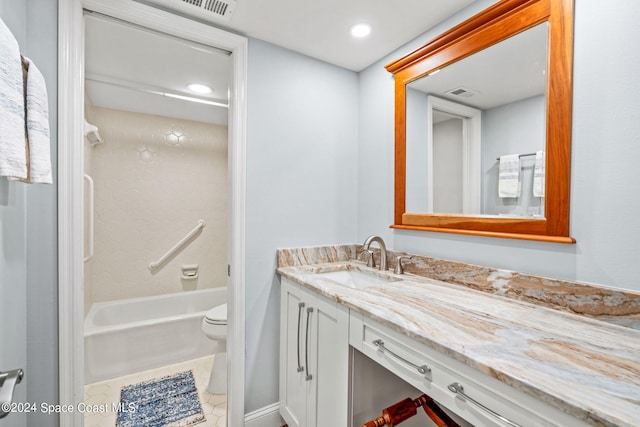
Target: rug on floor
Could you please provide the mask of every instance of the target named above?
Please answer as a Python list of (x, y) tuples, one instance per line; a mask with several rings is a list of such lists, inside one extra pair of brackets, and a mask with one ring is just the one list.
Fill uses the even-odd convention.
[(205, 421), (192, 371), (188, 370), (177, 374), (122, 387), (119, 409), (117, 418), (116, 427), (183, 427), (192, 426)]

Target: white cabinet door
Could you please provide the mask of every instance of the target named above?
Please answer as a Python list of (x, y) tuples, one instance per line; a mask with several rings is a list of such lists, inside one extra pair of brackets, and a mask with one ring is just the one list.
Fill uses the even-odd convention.
[(289, 427), (306, 427), (306, 404), (307, 400), (306, 391), (306, 384), (304, 368), (304, 349), (305, 327), (304, 323), (306, 314), (305, 309), (309, 301), (303, 301), (303, 296), (297, 286), (286, 280), (282, 279), (281, 302), (280, 343), (280, 366), (279, 381), (280, 413)]
[(310, 336), (312, 341), (309, 347), (311, 372), (312, 378), (309, 383), (311, 389), (308, 407), (308, 427), (339, 426), (348, 426), (348, 408), (349, 404), (348, 393), (349, 346), (348, 339), (348, 324), (349, 318), (348, 309), (334, 302), (318, 296), (313, 303), (313, 309)]
[(290, 427), (316, 427), (332, 425), (347, 425), (348, 415), (348, 371), (349, 355), (348, 332), (348, 309), (302, 288), (283, 277), (281, 296), (280, 378), (280, 413)]

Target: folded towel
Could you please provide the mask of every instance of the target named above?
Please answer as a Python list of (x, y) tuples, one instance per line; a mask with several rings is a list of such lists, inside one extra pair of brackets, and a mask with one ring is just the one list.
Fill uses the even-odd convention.
[(23, 179), (27, 178), (27, 160), (25, 138), (25, 112), (23, 70), (18, 44), (13, 35), (0, 18), (0, 176)]
[(521, 184), (520, 183), (520, 172), (521, 168), (520, 163), (520, 158), (518, 154), (511, 155), (504, 155), (500, 157), (499, 172), (498, 184), (499, 190), (499, 198), (511, 198), (520, 197)]
[(535, 161), (534, 167), (533, 188), (533, 197), (545, 197), (545, 155), (544, 151), (537, 151)]
[(25, 57), (28, 67), (26, 90), (26, 118), (28, 153), (28, 176), (25, 182), (34, 183), (52, 183), (52, 169), (50, 155), (50, 138), (48, 108), (48, 99), (45, 81), (43, 76), (35, 64)]

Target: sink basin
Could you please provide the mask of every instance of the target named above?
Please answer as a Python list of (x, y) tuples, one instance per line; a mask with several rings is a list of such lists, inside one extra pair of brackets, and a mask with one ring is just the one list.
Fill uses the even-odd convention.
[(374, 272), (351, 269), (343, 270), (319, 272), (315, 273), (320, 277), (346, 287), (358, 289), (373, 286), (378, 286), (401, 280), (395, 277), (380, 275)]

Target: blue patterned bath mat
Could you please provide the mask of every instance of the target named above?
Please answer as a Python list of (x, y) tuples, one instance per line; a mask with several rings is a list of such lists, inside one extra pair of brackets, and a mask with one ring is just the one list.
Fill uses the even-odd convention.
[(189, 370), (165, 377), (123, 387), (121, 391), (120, 407), (118, 413), (116, 427), (183, 427), (192, 426), (205, 421), (192, 371)]

